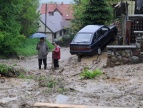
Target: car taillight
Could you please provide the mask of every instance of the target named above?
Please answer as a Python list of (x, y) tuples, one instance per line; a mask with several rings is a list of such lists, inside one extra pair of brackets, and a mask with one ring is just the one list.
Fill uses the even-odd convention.
[(73, 50), (89, 50), (92, 49), (88, 46), (71, 46), (70, 49)]

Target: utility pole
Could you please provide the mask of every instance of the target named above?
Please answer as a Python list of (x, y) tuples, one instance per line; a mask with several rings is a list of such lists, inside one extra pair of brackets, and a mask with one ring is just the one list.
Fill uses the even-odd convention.
[(47, 3), (46, 3), (45, 16), (45, 33), (46, 35), (46, 30), (47, 18)]

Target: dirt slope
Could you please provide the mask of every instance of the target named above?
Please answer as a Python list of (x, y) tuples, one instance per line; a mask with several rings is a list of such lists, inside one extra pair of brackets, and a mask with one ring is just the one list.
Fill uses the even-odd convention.
[[(143, 108), (143, 90), (142, 92), (143, 86), (143, 69), (142, 64), (130, 65), (125, 65), (112, 68), (103, 68), (103, 66), (106, 62), (106, 53), (103, 53), (100, 57), (100, 62), (94, 65), (93, 68), (99, 67), (104, 73), (101, 77), (95, 77), (95, 79), (85, 80), (81, 80), (79, 73), (87, 66), (92, 67), (93, 61), (97, 59), (97, 55), (91, 56), (87, 56), (82, 58), (82, 62), (77, 62), (77, 56), (70, 55), (69, 48), (62, 48), (61, 51), (60, 69), (53, 72), (50, 70), (52, 58), (51, 60), (51, 53), (48, 54), (48, 70), (43, 70), (39, 71), (37, 64), (37, 56), (29, 57), (24, 60), (17, 60), (13, 59), (7, 60), (0, 60), (1, 63), (5, 63), (9, 65), (13, 65), (18, 68), (20, 67), (26, 69), (30, 75), (39, 77), (41, 75), (53, 80), (52, 84), (55, 80), (56, 86), (52, 88), (49, 88), (49, 85), (43, 86), (39, 83), (39, 80), (35, 79), (30, 80), (26, 79), (8, 78), (5, 83), (0, 83), (0, 105), (4, 108), (8, 107), (13, 108), (20, 108), (20, 106), (25, 106), (22, 108), (26, 108), (36, 102), (43, 102), (58, 103), (81, 104), (88, 105), (120, 107), (135, 108)], [(58, 96), (66, 97), (66, 100), (62, 99), (63, 98), (58, 99)], [(48, 82), (43, 82), (46, 83)]]

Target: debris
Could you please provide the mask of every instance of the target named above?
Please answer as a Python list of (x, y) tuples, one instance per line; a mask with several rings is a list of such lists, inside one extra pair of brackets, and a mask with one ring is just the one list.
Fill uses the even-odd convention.
[(61, 104), (62, 102), (62, 104), (67, 103), (67, 102), (69, 98), (70, 97), (64, 96), (66, 95), (59, 94), (56, 98), (56, 103), (60, 104), (59, 103)]

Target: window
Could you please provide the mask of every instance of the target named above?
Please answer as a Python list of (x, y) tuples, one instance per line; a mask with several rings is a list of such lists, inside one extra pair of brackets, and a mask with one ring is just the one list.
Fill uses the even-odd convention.
[(91, 33), (87, 34), (89, 33), (85, 34), (80, 34), (82, 33), (78, 34), (77, 34), (74, 40), (74, 42), (84, 43), (88, 43), (91, 42), (92, 36), (92, 34)]
[(56, 39), (56, 33), (52, 34), (54, 35), (54, 39)]
[(93, 37), (93, 43), (96, 41), (97, 37), (96, 36), (96, 32)]
[(102, 27), (101, 30), (101, 34), (104, 35), (107, 31), (108, 33), (108, 28), (106, 27)]
[(54, 12), (49, 12), (49, 15), (52, 16), (54, 15)]
[(101, 29), (97, 31), (96, 34), (96, 35), (98, 39), (101, 35)]
[(62, 36), (62, 29), (60, 32), (60, 36)]

